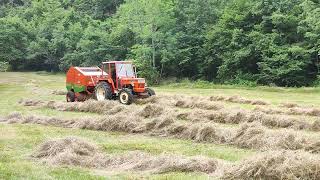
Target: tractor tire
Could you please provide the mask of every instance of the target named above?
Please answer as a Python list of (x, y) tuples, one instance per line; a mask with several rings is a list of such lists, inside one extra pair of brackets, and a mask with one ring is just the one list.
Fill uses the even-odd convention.
[(119, 99), (120, 103), (127, 105), (129, 105), (133, 102), (133, 98), (134, 98), (132, 94), (129, 90), (125, 89), (122, 89), (119, 93)]
[(75, 93), (71, 91), (68, 91), (66, 95), (66, 98), (67, 102), (75, 102)]
[(156, 95), (154, 90), (150, 88), (146, 88), (146, 90), (145, 91), (149, 94), (147, 95), (152, 96)]
[(111, 87), (110, 86), (107, 82), (100, 82), (95, 88), (95, 99), (99, 101), (110, 100), (111, 100), (113, 96)]

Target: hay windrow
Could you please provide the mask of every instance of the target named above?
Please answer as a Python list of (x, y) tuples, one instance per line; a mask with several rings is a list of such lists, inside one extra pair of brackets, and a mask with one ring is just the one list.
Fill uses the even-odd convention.
[(307, 145), (307, 141), (308, 141), (306, 137), (301, 137), (293, 131), (286, 130), (280, 131), (276, 131), (276, 132), (268, 130), (259, 123), (251, 123), (249, 124), (244, 124), (238, 129), (236, 134), (230, 142), (232, 144), (237, 146), (237, 147), (257, 149), (264, 150), (277, 150), (281, 149), (292, 150), (297, 150), (305, 148)]
[[(158, 105), (164, 107), (170, 107), (191, 108), (195, 108), (207, 110), (219, 110), (225, 107), (221, 104), (213, 102), (205, 98), (198, 97), (176, 96), (154, 96), (144, 99), (136, 99), (131, 106), (140, 107), (137, 105)], [(40, 106), (54, 109), (62, 111), (78, 110), (80, 111), (91, 112), (85, 109), (78, 106), (90, 106), (92, 107), (97, 106), (101, 107), (98, 109), (106, 108), (114, 106), (121, 105), (118, 101), (105, 101), (99, 102), (91, 99), (84, 102), (76, 102), (72, 103), (51, 101), (47, 102), (38, 100), (30, 99), (23, 99), (18, 102), (25, 106)], [(91, 110), (94, 112), (100, 113), (104, 110), (96, 110), (98, 111)]]
[[(282, 115), (282, 111), (273, 112), (265, 111), (270, 109), (260, 107), (256, 107), (254, 112), (238, 109), (226, 109), (218, 104), (197, 103), (192, 101), (177, 100), (175, 106), (186, 108), (197, 108), (191, 112), (179, 112), (179, 109), (169, 108), (160, 104), (147, 103), (144, 105), (135, 105), (135, 104), (128, 106), (120, 104), (115, 101), (102, 101), (89, 100), (85, 102), (81, 102), (69, 103), (52, 101), (46, 102), (35, 100), (25, 100), (20, 102), (28, 106), (37, 105), (61, 111), (89, 112), (94, 113), (110, 115), (118, 115), (129, 116), (127, 115), (137, 116), (140, 118), (153, 118), (158, 117), (164, 114), (174, 117), (181, 120), (187, 120), (193, 122), (197, 122), (212, 121), (217, 123), (238, 124), (248, 122), (261, 122), (264, 126), (272, 128), (287, 128), (299, 130), (304, 130), (319, 131), (320, 127), (317, 122), (313, 123), (295, 118)], [(150, 100), (150, 102), (158, 98), (154, 98)], [(212, 109), (210, 110), (204, 110), (206, 109)]]
[(299, 107), (299, 105), (295, 103), (290, 103), (286, 102), (288, 103), (282, 103), (278, 106), (280, 107), (289, 108)]
[(17, 102), (20, 104), (24, 106), (42, 106), (46, 103), (45, 102), (41, 100), (29, 99), (21, 99)]
[(289, 107), (285, 109), (268, 108), (264, 108), (257, 106), (259, 107), (255, 107), (254, 111), (261, 112), (268, 114), (274, 114), (291, 115), (297, 115), (314, 116), (319, 117), (320, 115), (320, 110), (319, 108), (309, 107), (301, 107), (297, 106)]
[(248, 179), (281, 179), (285, 180), (294, 179), (320, 179), (320, 160), (319, 156), (311, 155), (311, 154), (299, 151), (295, 152), (291, 151), (270, 151), (257, 155), (233, 165), (233, 166), (226, 170), (224, 175), (223, 175), (222, 179), (234, 180), (239, 179), (243, 180)]
[(223, 101), (242, 104), (260, 105), (268, 105), (271, 104), (267, 102), (262, 100), (252, 100), (248, 99), (238, 96), (224, 97), (226, 96), (211, 96), (209, 99), (212, 101)]
[(179, 171), (188, 172), (195, 172), (212, 173), (218, 168), (218, 161), (200, 156), (198, 157), (188, 157), (165, 154), (158, 156), (153, 156), (144, 152), (136, 151), (130, 152), (126, 154), (114, 155), (108, 155), (101, 152), (97, 146), (85, 140), (75, 137), (66, 137), (68, 138), (50, 140), (40, 145), (37, 151), (32, 154), (32, 157), (46, 164), (53, 165), (61, 165), (78, 166), (92, 168), (96, 168), (108, 170), (133, 171), (146, 171), (154, 173), (159, 173)]
[(269, 115), (264, 113), (258, 112), (253, 112), (240, 109), (231, 109), (227, 110), (222, 108), (222, 110), (209, 112), (207, 111), (196, 110), (192, 112), (178, 113), (175, 118), (195, 122), (199, 122), (207, 120), (217, 123), (230, 124), (238, 124), (245, 123), (258, 122), (267, 127), (272, 128), (288, 128), (298, 130), (303, 130), (320, 131), (320, 124), (318, 120), (313, 123), (306, 121), (300, 120), (296, 118), (280, 115)]
[(60, 90), (53, 90), (51, 93), (51, 94), (56, 95), (65, 95), (68, 93), (66, 91)]
[(289, 115), (300, 115), (315, 116), (320, 116), (320, 110), (319, 108), (315, 108), (309, 107), (309, 108), (293, 107), (295, 108), (290, 108), (288, 112), (286, 113)]
[(237, 147), (244, 148), (262, 150), (279, 150), (283, 149), (288, 150), (299, 150), (299, 149), (317, 153), (320, 145), (319, 140), (306, 136), (298, 135), (295, 131), (281, 130), (270, 130), (266, 128), (259, 123), (249, 123), (243, 124), (240, 128), (236, 129), (218, 126), (211, 123), (186, 123), (176, 122), (172, 120), (172, 117), (158, 117), (151, 121), (149, 120), (142, 120), (137, 117), (127, 118), (127, 116), (109, 116), (98, 119), (94, 118), (70, 119), (62, 119), (37, 116), (28, 116), (19, 118), (6, 118), (6, 122), (11, 123), (27, 123), (47, 125), (68, 128), (74, 128), (103, 131), (112, 131), (132, 133), (143, 133), (155, 136), (164, 136), (176, 138), (193, 140), (199, 142), (209, 142), (217, 144), (229, 144)]
[(177, 171), (182, 172), (202, 172), (221, 179), (320, 179), (320, 158), (316, 155), (301, 151), (266, 151), (235, 163), (228, 163), (224, 161), (200, 156), (192, 157), (188, 157), (180, 155), (164, 154), (154, 156), (144, 152), (138, 151), (131, 151), (122, 154), (110, 155), (102, 152), (98, 146), (86, 140), (76, 137), (68, 137), (61, 139), (55, 139), (47, 141), (41, 144), (31, 156), (35, 160), (39, 161), (45, 164), (56, 166), (76, 166), (99, 169), (109, 171), (120, 171), (139, 172), (160, 173), (173, 172)]
[(146, 105), (138, 114), (145, 118), (155, 117), (159, 116), (163, 113), (164, 109), (164, 108), (157, 105)]
[(176, 107), (185, 108), (196, 108), (208, 110), (219, 110), (223, 108), (223, 106), (219, 104), (207, 102), (205, 101), (197, 102), (190, 100), (178, 100), (175, 104)]

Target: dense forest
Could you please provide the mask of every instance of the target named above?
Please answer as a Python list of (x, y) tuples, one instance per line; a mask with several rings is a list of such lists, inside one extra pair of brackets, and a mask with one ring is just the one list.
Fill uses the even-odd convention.
[(11, 70), (25, 70), (66, 71), (71, 65), (78, 66), (97, 66), (104, 60), (134, 60), (141, 76), (146, 77), (153, 82), (172, 77), (179, 79), (186, 78), (193, 80), (206, 80), (221, 83), (227, 83), (234, 84), (246, 82), (264, 85), (289, 86), (309, 86), (318, 82), (318, 60), (317, 56), (320, 49), (320, 0), (167, 0), (0, 0), (0, 65), (2, 69), (7, 67)]

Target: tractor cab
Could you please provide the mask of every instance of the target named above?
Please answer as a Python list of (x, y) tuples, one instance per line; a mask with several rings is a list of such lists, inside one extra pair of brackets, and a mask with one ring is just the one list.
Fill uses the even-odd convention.
[(137, 78), (136, 71), (136, 69), (130, 61), (112, 61), (110, 62), (104, 62), (103, 64), (103, 68), (108, 74), (111, 79), (112, 79), (114, 86), (115, 89), (118, 90), (125, 88), (128, 88), (133, 90), (133, 92), (140, 92), (140, 93), (145, 91), (145, 79), (143, 78)]
[[(107, 77), (109, 84), (110, 88), (111, 86), (113, 96), (118, 96), (121, 103), (125, 104), (129, 104), (131, 100), (129, 100), (134, 98), (130, 96), (141, 97), (147, 97), (151, 96), (155, 94), (153, 90), (149, 88), (146, 87), (146, 83), (144, 78), (138, 78), (136, 73), (136, 69), (132, 63), (131, 61), (112, 61), (108, 62), (103, 62), (102, 65), (103, 72), (105, 72), (108, 74), (102, 74), (102, 77), (107, 76)], [(103, 99), (105, 99), (98, 96), (97, 100)], [(96, 86), (97, 92), (98, 91), (100, 86)], [(106, 96), (103, 93), (102, 97)]]
[(121, 79), (132, 79), (136, 78), (136, 73), (135, 69), (130, 61), (112, 61), (108, 62), (104, 62), (103, 65), (102, 63), (104, 71), (108, 73), (111, 78), (112, 79), (116, 89), (121, 89)]

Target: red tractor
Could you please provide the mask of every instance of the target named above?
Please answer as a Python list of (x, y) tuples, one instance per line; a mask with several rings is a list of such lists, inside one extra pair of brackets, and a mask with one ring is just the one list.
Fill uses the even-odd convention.
[(118, 98), (121, 103), (127, 105), (131, 104), (134, 98), (144, 98), (149, 97), (155, 95), (155, 91), (147, 87), (146, 83), (144, 78), (137, 78), (136, 69), (130, 61), (112, 61), (110, 62), (103, 62), (101, 68), (97, 67), (72, 67), (68, 70), (66, 80), (66, 85), (68, 92), (66, 98), (68, 102), (80, 101), (84, 101), (92, 97), (99, 101), (110, 100)]

